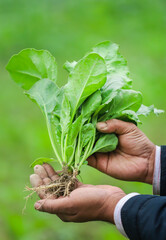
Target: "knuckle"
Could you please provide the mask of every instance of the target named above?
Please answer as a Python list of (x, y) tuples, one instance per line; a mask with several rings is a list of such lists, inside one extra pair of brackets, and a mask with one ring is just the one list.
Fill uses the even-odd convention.
[(137, 127), (134, 123), (130, 122), (128, 123), (131, 130), (132, 131), (136, 130), (137, 128)]
[(106, 122), (108, 126), (111, 125), (115, 125), (113, 126), (117, 125), (117, 121), (119, 120), (115, 119), (109, 119), (111, 120), (107, 120)]
[(111, 120), (107, 120), (106, 123), (108, 127), (109, 130), (112, 126), (113, 129), (117, 129), (118, 127), (118, 120), (116, 119), (109, 119)]

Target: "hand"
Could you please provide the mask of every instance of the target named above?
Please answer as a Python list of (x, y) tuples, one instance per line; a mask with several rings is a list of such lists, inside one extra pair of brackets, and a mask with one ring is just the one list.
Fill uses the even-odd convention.
[(147, 183), (152, 184), (153, 178), (154, 164), (156, 147), (145, 135), (145, 134), (138, 129), (133, 123), (124, 122), (116, 119), (113, 119), (108, 121), (100, 123), (97, 123), (97, 128), (100, 132), (107, 133), (116, 133), (118, 137), (119, 141), (118, 147), (115, 151), (108, 153), (98, 153), (88, 158), (89, 165), (117, 179), (133, 181), (138, 181)]
[[(68, 221), (73, 222), (83, 222), (95, 220), (100, 220), (109, 222), (114, 223), (113, 215), (115, 207), (118, 201), (126, 195), (120, 188), (104, 185), (95, 186), (91, 185), (85, 185), (78, 182), (78, 187), (73, 191), (71, 193), (68, 197), (61, 197), (57, 199), (53, 198), (54, 199), (45, 199), (47, 197), (43, 191), (38, 193), (41, 199), (42, 199), (35, 203), (35, 209), (41, 211), (50, 213), (55, 214), (63, 221), (68, 222)], [(53, 180), (59, 176), (49, 164), (43, 164), (43, 166), (37, 165), (34, 169), (35, 174), (30, 176), (30, 180), (33, 187), (36, 187), (50, 183)]]

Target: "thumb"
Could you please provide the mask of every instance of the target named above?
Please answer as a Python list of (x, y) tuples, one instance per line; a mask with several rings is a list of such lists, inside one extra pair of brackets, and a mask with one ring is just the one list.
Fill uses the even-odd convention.
[(44, 212), (46, 212), (54, 214), (60, 213), (65, 207), (66, 205), (66, 198), (60, 198), (58, 199), (52, 199), (54, 200), (50, 199), (40, 200), (36, 202), (34, 206), (36, 210)]
[(104, 133), (115, 133), (120, 135), (128, 133), (134, 131), (136, 127), (135, 124), (134, 124), (130, 122), (125, 122), (120, 120), (114, 119), (109, 120), (104, 122), (98, 122), (96, 125), (97, 130)]

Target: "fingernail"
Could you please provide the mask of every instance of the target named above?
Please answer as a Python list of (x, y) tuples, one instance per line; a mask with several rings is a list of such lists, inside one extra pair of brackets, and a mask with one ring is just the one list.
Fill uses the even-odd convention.
[(98, 122), (96, 125), (97, 129), (100, 130), (106, 130), (107, 128), (107, 124), (104, 122)]
[(36, 202), (34, 206), (36, 210), (40, 210), (39, 209), (41, 205), (41, 202)]

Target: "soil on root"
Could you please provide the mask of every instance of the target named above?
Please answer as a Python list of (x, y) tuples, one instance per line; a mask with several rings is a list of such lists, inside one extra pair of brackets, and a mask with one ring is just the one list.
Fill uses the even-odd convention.
[(31, 187), (26, 186), (25, 190), (27, 191), (31, 191), (31, 193), (27, 196), (25, 197), (26, 201), (25, 208), (24, 206), (23, 213), (26, 208), (26, 205), (29, 198), (35, 193), (39, 194), (40, 196), (40, 192), (44, 193), (45, 196), (44, 197), (45, 200), (53, 197), (58, 198), (63, 196), (64, 197), (69, 196), (72, 191), (77, 188), (78, 178), (77, 180), (78, 171), (74, 170), (73, 172), (69, 172), (67, 168), (65, 166), (62, 171), (59, 175), (55, 181), (50, 182), (50, 184), (46, 185), (42, 185), (38, 187), (29, 188)]

